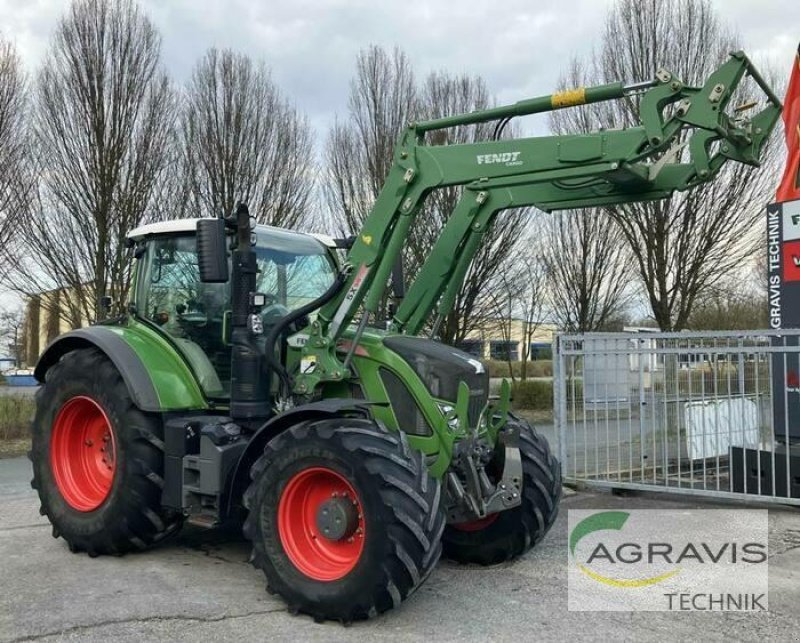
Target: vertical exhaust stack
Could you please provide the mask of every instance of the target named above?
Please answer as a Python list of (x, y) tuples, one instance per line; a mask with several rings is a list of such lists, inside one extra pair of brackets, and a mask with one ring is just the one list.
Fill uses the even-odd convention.
[(235, 420), (245, 420), (270, 416), (269, 387), (269, 379), (264, 369), (263, 361), (264, 357), (258, 345), (255, 334), (251, 330), (248, 323), (251, 312), (251, 294), (256, 292), (257, 263), (251, 237), (254, 232), (247, 206), (241, 202), (230, 221), (236, 230), (236, 247), (232, 255), (232, 308), (230, 416)]

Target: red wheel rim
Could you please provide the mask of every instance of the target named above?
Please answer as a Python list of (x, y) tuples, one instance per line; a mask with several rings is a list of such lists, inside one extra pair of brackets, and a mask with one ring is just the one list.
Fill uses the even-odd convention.
[[(360, 499), (350, 482), (340, 473), (324, 467), (313, 467), (299, 472), (289, 479), (280, 497), (278, 508), (278, 532), (283, 547), (290, 561), (306, 576), (319, 581), (334, 581), (342, 578), (352, 571), (362, 555), (365, 537), (363, 511)], [(357, 520), (352, 530), (340, 539), (333, 540), (323, 535), (318, 525), (318, 513), (324, 504), (332, 500), (345, 500), (353, 507)]]
[(105, 501), (111, 490), (116, 469), (116, 452), (113, 430), (105, 412), (97, 402), (87, 396), (77, 396), (68, 400), (57, 413), (51, 432), (50, 463), (57, 487), (65, 501), (74, 509), (84, 512), (94, 511)]
[(453, 523), (451, 526), (460, 531), (471, 532), (479, 531), (493, 524), (499, 516), (499, 513), (495, 513), (487, 515), (483, 518), (472, 521), (461, 523)]

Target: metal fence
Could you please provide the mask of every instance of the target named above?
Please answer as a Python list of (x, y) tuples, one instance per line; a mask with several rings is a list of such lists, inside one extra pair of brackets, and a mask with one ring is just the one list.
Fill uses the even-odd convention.
[(751, 331), (702, 333), (604, 333), (557, 336), (554, 349), (555, 421), (564, 480), (589, 486), (654, 490), (800, 504), (800, 383), (798, 363), (800, 331)]

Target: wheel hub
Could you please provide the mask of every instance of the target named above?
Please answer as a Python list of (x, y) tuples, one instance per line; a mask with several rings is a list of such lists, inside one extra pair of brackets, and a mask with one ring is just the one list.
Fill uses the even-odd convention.
[(352, 483), (340, 472), (320, 465), (298, 471), (287, 482), (279, 499), (277, 521), (279, 538), (287, 557), (296, 568), (309, 578), (320, 581), (333, 581), (342, 578), (353, 571), (361, 558), (365, 540), (365, 520), (360, 498)]
[(357, 503), (346, 496), (334, 497), (322, 503), (317, 510), (316, 521), (317, 528), (322, 536), (332, 541), (341, 541), (353, 535), (358, 527), (358, 516)]
[(111, 424), (103, 408), (89, 396), (77, 396), (68, 400), (58, 412), (52, 426), (50, 450), (51, 467), (56, 485), (65, 501), (74, 509), (84, 512), (94, 511), (105, 501), (111, 490), (116, 469), (116, 449)]

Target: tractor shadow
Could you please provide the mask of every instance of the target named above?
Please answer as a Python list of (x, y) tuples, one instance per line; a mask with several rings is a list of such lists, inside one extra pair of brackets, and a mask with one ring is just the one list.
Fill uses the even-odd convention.
[(165, 550), (181, 550), (201, 553), (210, 558), (228, 563), (249, 565), (251, 546), (243, 534), (241, 524), (233, 523), (210, 528), (186, 525), (176, 534), (165, 540), (158, 549)]

